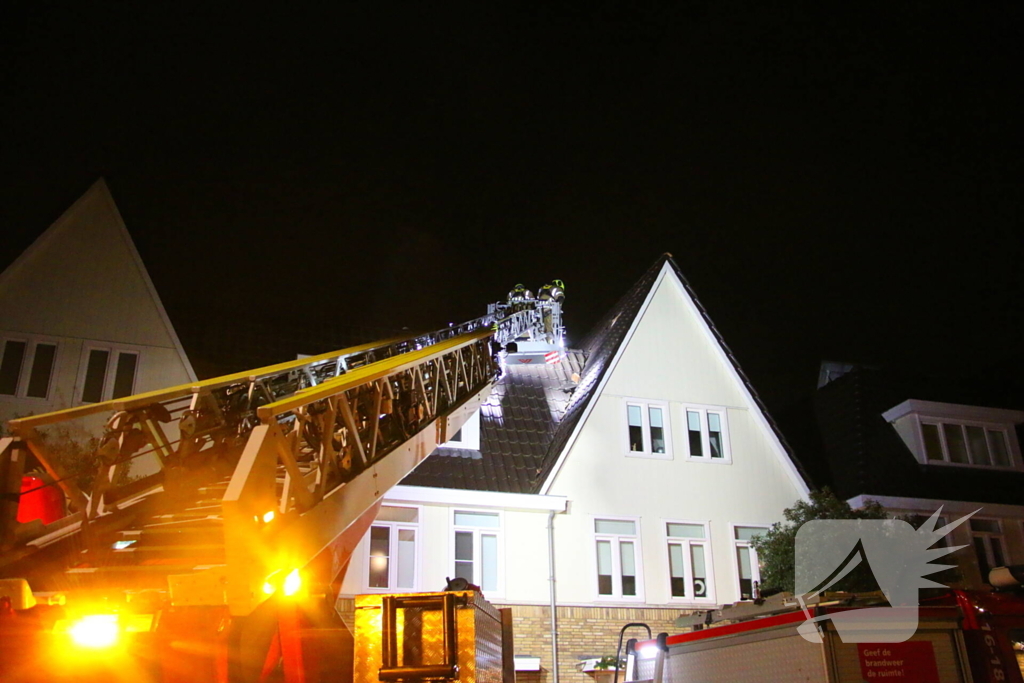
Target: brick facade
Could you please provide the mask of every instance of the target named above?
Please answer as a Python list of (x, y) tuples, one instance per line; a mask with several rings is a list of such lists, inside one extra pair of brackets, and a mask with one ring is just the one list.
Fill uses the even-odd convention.
[[(639, 622), (648, 624), (655, 636), (662, 631), (671, 634), (685, 630), (673, 625), (674, 620), (688, 611), (679, 609), (596, 607), (570, 607), (562, 606), (557, 608), (559, 659), (559, 683), (595, 683), (594, 675), (581, 672), (578, 667), (581, 660), (615, 654), (620, 630), (626, 623)], [(513, 617), (515, 654), (541, 657), (541, 672), (517, 672), (517, 683), (553, 683), (552, 668), (550, 609), (548, 605), (505, 605), (496, 602), (494, 607), (511, 607)], [(341, 598), (335, 607), (350, 630), (354, 628), (354, 599)], [(636, 637), (641, 638), (646, 633), (641, 627), (628, 630), (625, 638)]]
[[(627, 623), (640, 622), (649, 625), (654, 636), (663, 631), (672, 634), (681, 630), (672, 623), (685, 611), (678, 609), (591, 607), (557, 607), (557, 618), (559, 673), (559, 683), (594, 683), (594, 675), (581, 672), (578, 667), (581, 660), (615, 654), (621, 628)], [(541, 657), (541, 672), (517, 672), (517, 683), (553, 683), (552, 668), (550, 606), (495, 605), (512, 608), (516, 654)], [(624, 638), (641, 637), (646, 633), (641, 627), (628, 630)]]

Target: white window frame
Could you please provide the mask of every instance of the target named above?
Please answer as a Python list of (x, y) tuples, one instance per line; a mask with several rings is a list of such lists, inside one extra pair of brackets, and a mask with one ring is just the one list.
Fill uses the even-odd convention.
[[(686, 520), (662, 518), (661, 522), (664, 541), (665, 562), (669, 603), (675, 604), (683, 604), (700, 605), (717, 604), (713, 554), (712, 549), (710, 520)], [(703, 546), (704, 550), (707, 576), (706, 581), (706, 597), (698, 598), (692, 595), (684, 596), (673, 596), (671, 586), (671, 564), (669, 546), (673, 544), (679, 544), (683, 546), (684, 580), (688, 592), (694, 592), (692, 582), (693, 573), (691, 548), (695, 545)], [(700, 539), (669, 536), (668, 524), (681, 524), (702, 526), (704, 530), (704, 538)]]
[[(623, 430), (622, 447), (627, 457), (636, 457), (669, 460), (673, 459), (671, 427), (672, 418), (669, 403), (662, 401), (628, 397), (622, 399)], [(653, 441), (651, 437), (650, 414), (648, 410), (652, 407), (661, 408), (663, 417), (665, 448), (665, 453), (657, 453), (653, 451)], [(640, 451), (631, 450), (629, 430), (629, 417), (628, 413), (630, 405), (639, 407), (641, 411), (642, 423), (641, 427), (644, 440), (644, 449)]]
[[(882, 417), (894, 427), (901, 438), (920, 464), (930, 466), (968, 468), (1002, 471), (1024, 471), (1024, 465), (1014, 425), (1024, 422), (1024, 412), (1013, 410), (909, 399), (882, 413)], [(956, 425), (962, 427), (979, 427), (986, 430), (986, 444), (988, 440), (987, 431), (1002, 432), (1009, 462), (1008, 466), (953, 462), (950, 457), (943, 424)], [(943, 460), (929, 460), (925, 443), (923, 429), (924, 424), (938, 425), (940, 445)], [(968, 459), (971, 459), (969, 442), (967, 443)], [(991, 448), (989, 454), (991, 460)]]
[[(989, 584), (989, 577), (982, 572), (982, 567), (977, 554), (977, 549), (975, 545), (975, 539), (981, 539), (985, 549), (986, 561), (989, 566), (990, 570), (1002, 565), (996, 564), (991, 542), (991, 538), (996, 538), (999, 542), (1005, 564), (1012, 564), (1008, 552), (1004, 527), (1001, 519), (988, 517), (973, 517), (968, 522), (968, 528), (971, 538), (971, 546), (975, 560), (978, 564), (979, 572), (982, 573), (981, 579), (983, 583)], [(970, 521), (996, 522), (998, 532), (978, 531), (970, 526)]]
[[(591, 537), (590, 550), (591, 581), (592, 591), (596, 602), (641, 603), (645, 601), (643, 558), (641, 538), (641, 521), (639, 516), (626, 516), (593, 514), (588, 517)], [(636, 588), (636, 596), (622, 596), (621, 552), (618, 547), (621, 541), (633, 542), (634, 553)], [(610, 541), (612, 545), (612, 595), (599, 594), (599, 569), (597, 555), (597, 541)], [(596, 524), (598, 520), (617, 522), (629, 522), (634, 523), (635, 535), (600, 533), (596, 532)]]
[[(0, 394), (0, 400), (24, 400), (43, 403), (51, 401), (62, 351), (62, 345), (57, 338), (35, 335), (13, 334), (15, 335), (0, 334), (0, 364), (6, 351), (7, 341), (20, 342), (25, 343), (25, 353), (19, 371), (14, 394)], [(36, 351), (39, 344), (50, 345), (56, 347), (45, 397), (28, 396), (27, 392), (35, 362)]]
[[(365, 537), (365, 551), (362, 565), (363, 567), (362, 586), (368, 592), (420, 591), (421, 581), (421, 570), (422, 527), (420, 521), (422, 517), (422, 510), (419, 506), (397, 505), (386, 503), (382, 507), (402, 508), (415, 510), (417, 514), (417, 522), (385, 521), (374, 520)], [(370, 587), (371, 535), (372, 527), (388, 527), (391, 531), (389, 538), (389, 587)], [(413, 530), (415, 534), (413, 581), (413, 587), (400, 587), (396, 586), (398, 569), (397, 556), (398, 530)]]
[(80, 359), (78, 374), (74, 394), (74, 404), (79, 405), (85, 405), (93, 403), (82, 400), (82, 395), (84, 391), (90, 353), (94, 351), (108, 351), (108, 356), (100, 402), (111, 400), (119, 357), (121, 353), (134, 354), (137, 359), (131, 390), (129, 396), (137, 393), (139, 376), (141, 371), (144, 354), (142, 348), (129, 345), (107, 345), (92, 343), (84, 343)]
[(761, 581), (760, 568), (758, 553), (749, 540), (741, 540), (736, 537), (736, 528), (759, 528), (766, 532), (770, 530), (771, 525), (762, 523), (730, 523), (729, 530), (733, 548), (732, 558), (735, 579), (734, 586), (736, 590), (737, 600), (742, 600), (742, 594), (740, 568), (738, 552), (740, 548), (746, 548), (750, 551), (752, 582), (759, 586)]
[[(688, 461), (717, 464), (732, 464), (731, 443), (729, 434), (728, 409), (723, 406), (692, 404), (683, 404), (682, 409), (682, 423), (684, 430), (684, 441)], [(722, 458), (712, 458), (711, 454), (708, 418), (709, 413), (719, 415), (721, 424), (722, 444)], [(690, 432), (688, 412), (698, 412), (700, 417), (701, 432), (702, 454), (698, 455), (691, 454), (689, 435)]]
[[(472, 583), (481, 587), (488, 599), (505, 596), (505, 572), (504, 533), (505, 525), (504, 510), (498, 510), (462, 506), (451, 508), (449, 520), (451, 529), (450, 533), (449, 566), (453, 577), (455, 576), (456, 560), (456, 532), (473, 532), (473, 578)], [(492, 535), (496, 537), (497, 554), (496, 581), (497, 585), (496, 589), (488, 589), (482, 585), (482, 542), (480, 538), (485, 535)], [(456, 513), (483, 514), (497, 514), (498, 527), (484, 527), (456, 524), (455, 519)]]
[[(1013, 432), (1013, 426), (1007, 424), (930, 418), (922, 417), (917, 422), (918, 437), (922, 446), (922, 456), (925, 464), (932, 465), (976, 468), (986, 470), (1019, 470), (1018, 461), (1010, 436)], [(966, 463), (959, 463), (952, 461), (945, 431), (945, 425), (959, 427), (963, 433), (968, 459), (972, 460), (973, 456), (965, 427), (977, 427), (984, 430), (987, 444), (990, 431), (1002, 434), (1004, 447), (1010, 465), (980, 464), (972, 462)], [(943, 460), (930, 460), (926, 451), (923, 431), (926, 424), (936, 426), (939, 438)], [(988, 448), (989, 458), (992, 459), (991, 448)]]

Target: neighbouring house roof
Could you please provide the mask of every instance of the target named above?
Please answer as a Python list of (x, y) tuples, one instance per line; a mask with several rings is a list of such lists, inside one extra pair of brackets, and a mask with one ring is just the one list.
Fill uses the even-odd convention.
[[(883, 413), (908, 399), (915, 399), (972, 406), (1021, 408), (1019, 396), (1006, 383), (994, 386), (960, 380), (914, 377), (907, 374), (868, 368), (857, 368), (823, 386), (814, 396), (811, 416), (816, 424), (819, 447), (827, 467), (825, 482), (841, 497), (847, 499), (860, 495), (870, 495), (1024, 505), (1024, 472), (965, 467), (920, 464), (894, 428), (882, 417)], [(1016, 426), (1019, 441), (1022, 436), (1021, 424)]]
[[(805, 481), (811, 481), (790, 451), (786, 441), (734, 356), (670, 254), (663, 254), (607, 313), (584, 339), (580, 350), (570, 354), (570, 367), (581, 376), (578, 385), (563, 383), (570, 370), (552, 371), (548, 379), (520, 374), (525, 368), (510, 369), (498, 384), (496, 394), (509, 401), (517, 418), (509, 420), (496, 414), (494, 405), (485, 405), (481, 415), (481, 451), (440, 448), (401, 483), (410, 485), (528, 493), (539, 493), (588, 408), (634, 322), (666, 263), (672, 268), (761, 412)], [(582, 362), (582, 371), (576, 368)]]

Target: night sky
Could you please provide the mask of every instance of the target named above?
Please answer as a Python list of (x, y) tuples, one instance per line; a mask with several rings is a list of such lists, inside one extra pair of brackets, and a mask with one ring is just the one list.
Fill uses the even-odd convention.
[(304, 12), (285, 6), (235, 5), (224, 12), (140, 2), (110, 10), (99, 3), (78, 3), (70, 10), (29, 2), (1, 23), (0, 267), (7, 265), (98, 177), (104, 175), (173, 320), (182, 324), (249, 317), (387, 328), (426, 328), (479, 315), (518, 281), (535, 288), (555, 277), (566, 280), (569, 335), (577, 341), (662, 252), (672, 252), (771, 410), (782, 409), (814, 386), (820, 359), (863, 361), (941, 374), (998, 373), (1022, 366), (1022, 240), (1024, 8), (1017, 2), (952, 3), (909, 0), (883, 3), (761, 2), (590, 2), (559, 9), (548, 3), (370, 3)]

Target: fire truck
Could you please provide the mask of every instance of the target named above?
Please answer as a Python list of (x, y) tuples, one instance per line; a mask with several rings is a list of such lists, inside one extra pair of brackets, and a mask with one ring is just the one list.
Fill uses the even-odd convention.
[[(470, 585), (427, 595), (373, 596), (357, 604), (355, 640), (333, 609), (352, 552), (377, 515), (384, 494), (459, 429), (489, 395), (505, 363), (558, 362), (562, 346), (564, 285), (558, 281), (536, 297), (520, 286), (480, 318), (427, 333), (404, 336), (195, 383), (13, 420), (0, 444), (0, 681), (107, 680), (179, 682), (352, 680), (355, 659), (360, 682), (442, 678), (462, 682), (511, 680), (511, 630), (508, 618), (492, 608)], [(86, 461), (97, 463), (90, 473), (58, 451), (47, 430), (81, 423), (102, 426), (102, 435)], [(130, 466), (146, 462), (146, 476), (125, 477)]]
[[(705, 683), (850, 683), (900, 681), (919, 683), (1024, 683), (1024, 599), (1019, 592), (946, 590), (924, 597), (920, 606), (911, 609), (888, 606), (882, 595), (824, 594), (800, 605), (787, 594), (756, 602), (745, 602), (690, 617), (691, 631), (672, 636), (664, 634), (644, 642), (628, 641), (624, 681), (652, 683), (700, 682)], [(913, 619), (913, 635), (906, 640), (885, 637), (903, 629), (908, 619)]]

